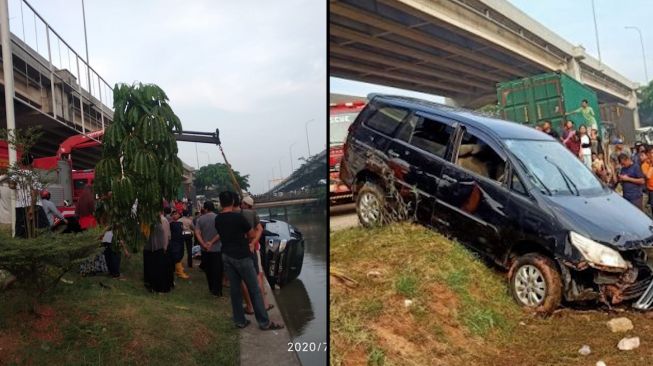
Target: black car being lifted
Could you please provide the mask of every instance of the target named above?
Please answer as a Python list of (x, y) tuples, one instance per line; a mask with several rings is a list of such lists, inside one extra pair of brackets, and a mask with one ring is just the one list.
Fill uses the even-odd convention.
[(413, 212), (418, 221), (430, 227), (438, 227), (508, 270), (510, 291), (518, 304), (547, 314), (557, 308), (563, 298), (567, 301), (598, 300), (610, 305), (636, 299), (633, 307), (644, 310), (653, 305), (653, 223), (646, 215), (603, 184), (574, 156), (560, 143), (549, 136), (526, 126), (424, 101), (402, 97), (370, 95), (370, 102), (352, 125), (345, 145), (340, 178), (354, 191), (359, 222), (366, 227), (382, 224), (387, 207), (397, 207), (397, 201), (411, 202)]

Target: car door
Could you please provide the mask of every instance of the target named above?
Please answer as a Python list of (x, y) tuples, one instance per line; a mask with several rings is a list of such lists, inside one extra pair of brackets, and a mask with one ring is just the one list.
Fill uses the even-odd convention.
[(412, 114), (397, 132), (394, 139), (390, 142), (387, 151), (389, 166), (393, 170), (398, 191), (404, 200), (412, 203), (412, 208), (416, 210), (417, 220), (423, 223), (430, 224), (435, 205), (440, 173), (450, 151), (450, 143), (456, 127), (455, 122), (439, 116), (417, 112)]
[(502, 148), (488, 136), (477, 129), (471, 127), (461, 126), (452, 151), (452, 159), (443, 166), (438, 194), (439, 206), (436, 212), (438, 222), (450, 228), (453, 235), (479, 251), (494, 257), (501, 244), (503, 227), (509, 219), (505, 209), (510, 195), (506, 173), (506, 155)]
[(542, 209), (535, 198), (529, 192), (524, 180), (520, 178), (516, 167), (512, 166), (511, 173), (510, 198), (508, 202), (506, 211), (510, 221), (504, 228), (504, 232), (502, 245), (497, 246), (496, 250), (497, 256), (503, 264), (508, 263), (508, 257), (513, 246), (519, 243), (529, 243), (529, 245), (534, 245), (533, 249), (538, 248), (534, 246), (543, 243), (551, 243), (543, 247), (550, 250), (555, 244), (552, 233), (556, 233), (556, 220), (553, 214), (547, 210)]
[(355, 131), (351, 132), (348, 140), (347, 149), (347, 165), (346, 170), (350, 172), (355, 176), (359, 172), (365, 170), (373, 172), (382, 177), (386, 174), (388, 159), (386, 152), (389, 143), (392, 139), (395, 132), (411, 112), (406, 108), (394, 106), (375, 99), (370, 102), (359, 118), (363, 118), (362, 126), (354, 126)]

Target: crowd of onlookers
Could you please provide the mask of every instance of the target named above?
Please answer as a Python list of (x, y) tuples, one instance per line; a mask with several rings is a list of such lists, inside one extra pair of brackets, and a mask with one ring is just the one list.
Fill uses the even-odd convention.
[(604, 183), (615, 190), (620, 190), (624, 198), (641, 209), (653, 203), (653, 145), (648, 145), (638, 142), (634, 145), (632, 149), (625, 145), (622, 139), (614, 138), (606, 145), (602, 140), (595, 123), (589, 123), (589, 128), (585, 125), (575, 126), (574, 121), (568, 120), (564, 124), (562, 134), (558, 134), (552, 127), (548, 120), (534, 127), (560, 141), (566, 148), (584, 164)]
[[(245, 314), (254, 315), (260, 328), (264, 330), (282, 329), (283, 325), (270, 321), (267, 312), (274, 306), (267, 301), (264, 274), (261, 258), (261, 238), (264, 230), (258, 214), (253, 208), (254, 202), (251, 196), (240, 197), (238, 193), (226, 191), (219, 194), (220, 210), (209, 200), (192, 219), (191, 214), (193, 207), (187, 199), (163, 203), (159, 219), (151, 231), (143, 250), (143, 269), (145, 286), (153, 292), (162, 293), (171, 291), (175, 286), (175, 277), (184, 280), (191, 278), (186, 272), (182, 261), (186, 253), (186, 267), (192, 269), (194, 257), (201, 257), (200, 269), (205, 273), (209, 291), (213, 296), (222, 297), (222, 286), (229, 286), (235, 326), (242, 328), (250, 323)], [(80, 265), (80, 274), (87, 275), (108, 272), (111, 277), (122, 281), (120, 268), (122, 254), (129, 259), (131, 255), (122, 241), (116, 244), (112, 224), (104, 222), (103, 215), (97, 213), (96, 199), (91, 186), (86, 186), (77, 203), (74, 217), (65, 218), (50, 200), (52, 195), (46, 190), (41, 191), (37, 207), (42, 217), (43, 227), (49, 226), (54, 231), (61, 224), (69, 231), (77, 232), (100, 225), (106, 225), (100, 240), (105, 249), (103, 253), (88, 259)], [(16, 210), (26, 216), (32, 194), (26, 189), (20, 205)], [(18, 235), (25, 236), (24, 220), (17, 220)], [(96, 221), (96, 216), (100, 217), (100, 222)]]
[(218, 212), (211, 201), (205, 202), (199, 215), (191, 220), (189, 207), (184, 204), (174, 203), (165, 207), (161, 213), (160, 220), (153, 228), (143, 252), (145, 285), (151, 290), (158, 293), (169, 292), (175, 285), (174, 277), (187, 280), (189, 276), (185, 271), (182, 261), (186, 250), (188, 268), (193, 267), (193, 241), (200, 247), (201, 255), (200, 267), (205, 273), (209, 291), (213, 296), (222, 297), (222, 289), (224, 285), (229, 285), (234, 324), (242, 329), (251, 323), (244, 314), (254, 315), (260, 328), (264, 330), (282, 329), (283, 325), (270, 321), (267, 311), (273, 307), (266, 300), (260, 249), (260, 239), (264, 231), (258, 215), (253, 209), (254, 201), (249, 195), (242, 199), (237, 193), (226, 191), (219, 194), (220, 208)]

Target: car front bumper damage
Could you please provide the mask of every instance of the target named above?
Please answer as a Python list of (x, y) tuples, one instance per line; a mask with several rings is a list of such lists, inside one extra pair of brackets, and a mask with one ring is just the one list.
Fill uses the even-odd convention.
[(634, 265), (626, 271), (618, 272), (597, 266), (590, 266), (585, 260), (576, 263), (560, 260), (565, 290), (565, 299), (569, 301), (578, 301), (597, 300), (609, 306), (616, 305), (626, 301), (635, 300), (632, 305), (637, 310), (647, 310), (653, 306), (653, 273), (648, 264), (637, 261), (630, 262)]

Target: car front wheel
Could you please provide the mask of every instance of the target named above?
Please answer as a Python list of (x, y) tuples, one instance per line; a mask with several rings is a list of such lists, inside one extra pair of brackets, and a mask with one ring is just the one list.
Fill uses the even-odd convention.
[(356, 209), (359, 220), (362, 226), (369, 228), (370, 227), (381, 226), (385, 207), (385, 196), (381, 187), (376, 184), (366, 181), (357, 193), (356, 204)]
[(552, 313), (560, 304), (562, 296), (562, 284), (559, 272), (554, 262), (549, 258), (543, 255), (534, 253), (530, 253), (517, 258), (512, 265), (509, 273), (510, 287), (513, 298), (522, 306), (530, 310), (547, 315)]

